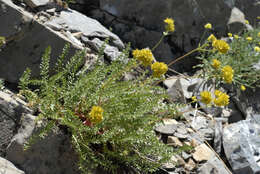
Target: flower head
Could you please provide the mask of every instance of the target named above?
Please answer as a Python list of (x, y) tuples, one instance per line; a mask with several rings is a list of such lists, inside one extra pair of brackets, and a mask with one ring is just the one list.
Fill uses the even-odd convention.
[(210, 23), (206, 23), (208, 24), (204, 25), (204, 28), (207, 29), (212, 29), (212, 25)]
[(260, 37), (260, 32), (258, 32), (257, 36)]
[(239, 39), (239, 36), (238, 35), (234, 35), (234, 37), (235, 39)]
[(220, 66), (221, 62), (216, 59), (213, 59), (212, 64), (211, 64), (213, 68), (218, 69)]
[(192, 98), (192, 103), (197, 102), (197, 97), (196, 96), (192, 96), (191, 100)]
[(6, 40), (5, 42), (5, 37), (0, 37), (0, 47), (5, 44)]
[(228, 33), (228, 35), (227, 33), (228, 37), (232, 37), (232, 33)]
[(211, 42), (213, 42), (217, 40), (217, 39), (212, 33), (208, 38), (207, 40)]
[(225, 106), (229, 104), (229, 96), (225, 93), (222, 92), (218, 90), (216, 90), (215, 93), (216, 98), (214, 100), (214, 104), (217, 106)]
[(103, 119), (103, 114), (104, 110), (99, 106), (93, 106), (89, 114), (91, 123), (95, 123), (94, 124), (100, 123)]
[(207, 105), (211, 103), (212, 99), (211, 93), (208, 91), (204, 91), (200, 93), (201, 98), (201, 102), (202, 102)]
[(232, 83), (233, 78), (233, 74), (234, 72), (231, 66), (227, 65), (223, 67), (221, 71), (222, 71), (222, 76), (223, 80), (227, 83)]
[(251, 41), (254, 39), (251, 37), (247, 37), (246, 40)]
[(256, 16), (258, 17), (256, 18), (260, 20), (260, 16)]
[(240, 88), (243, 92), (244, 91), (246, 90), (246, 87), (243, 85), (241, 85)]
[(249, 24), (249, 21), (247, 20), (245, 20), (245, 24)]
[(260, 52), (260, 47), (256, 46), (255, 48), (254, 46), (254, 51), (259, 52)]
[(223, 54), (227, 53), (227, 52), (230, 48), (228, 44), (229, 43), (227, 43), (223, 40), (217, 40), (213, 42), (212, 45), (215, 49), (216, 49), (221, 53), (225, 53)]
[(166, 18), (164, 21), (165, 24), (166, 22), (165, 28), (166, 32), (174, 32), (175, 28), (174, 24), (174, 20), (171, 18)]
[(153, 76), (155, 77), (159, 77), (164, 74), (168, 71), (168, 67), (165, 63), (161, 62), (155, 62), (155, 63), (151, 65), (151, 68), (153, 72)]
[(154, 59), (153, 60), (153, 55), (150, 49), (143, 49), (139, 50), (137, 49), (132, 52), (134, 58), (135, 58), (140, 61), (141, 61), (144, 66), (148, 66), (152, 64), (152, 62)]

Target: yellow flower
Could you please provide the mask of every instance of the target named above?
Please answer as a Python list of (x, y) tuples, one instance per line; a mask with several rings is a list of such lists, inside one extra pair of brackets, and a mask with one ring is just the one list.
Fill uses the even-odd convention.
[(171, 18), (166, 18), (164, 21), (165, 24), (166, 22), (165, 28), (166, 32), (174, 32), (175, 28), (174, 24), (174, 20)]
[(222, 76), (223, 80), (227, 83), (232, 83), (233, 78), (233, 74), (234, 72), (231, 66), (227, 65), (223, 67), (222, 70)]
[(220, 66), (221, 62), (216, 59), (213, 59), (212, 64), (211, 64), (213, 68), (218, 69)]
[(202, 102), (207, 105), (211, 103), (212, 99), (211, 93), (208, 91), (204, 91), (200, 93), (201, 98), (201, 102)]
[(103, 114), (104, 110), (99, 106), (93, 106), (89, 114), (90, 118), (90, 121), (95, 124), (98, 123), (100, 123), (103, 119)]
[(254, 39), (251, 37), (247, 37), (246, 40), (251, 41)]
[(153, 76), (155, 77), (159, 77), (164, 74), (168, 71), (168, 67), (165, 63), (161, 62), (155, 62), (155, 63), (151, 65), (151, 68), (153, 72)]
[(140, 61), (141, 61), (144, 66), (148, 66), (151, 65), (154, 59), (153, 60), (153, 55), (150, 49), (143, 49), (139, 50), (137, 49), (132, 52), (134, 58)]
[(216, 90), (215, 93), (216, 98), (214, 100), (214, 104), (217, 106), (225, 106), (229, 104), (229, 96), (225, 93), (222, 92), (218, 90)]
[(228, 37), (232, 37), (232, 33), (228, 33), (228, 35), (227, 33)]
[(247, 20), (245, 20), (245, 24), (249, 24), (249, 21)]
[(258, 32), (257, 36), (260, 37), (260, 32)]
[(227, 43), (223, 40), (217, 40), (213, 42), (212, 45), (215, 49), (216, 49), (221, 53), (225, 53), (223, 54), (227, 53), (227, 52), (230, 48), (228, 44), (229, 43)]
[(192, 96), (191, 100), (192, 98), (192, 103), (197, 102), (197, 97), (196, 96)]
[(213, 42), (217, 40), (217, 39), (212, 33), (208, 38), (207, 40), (211, 42)]
[(254, 51), (259, 52), (260, 52), (260, 47), (256, 46), (255, 48), (254, 46)]
[(243, 85), (241, 85), (240, 88), (243, 92), (244, 91), (246, 90), (246, 87)]
[(235, 39), (239, 39), (239, 36), (238, 35), (234, 35), (234, 37)]
[(260, 16), (256, 16), (258, 17), (256, 18), (260, 20)]
[(204, 25), (204, 28), (207, 29), (212, 29), (212, 25), (210, 23), (206, 23), (208, 24)]

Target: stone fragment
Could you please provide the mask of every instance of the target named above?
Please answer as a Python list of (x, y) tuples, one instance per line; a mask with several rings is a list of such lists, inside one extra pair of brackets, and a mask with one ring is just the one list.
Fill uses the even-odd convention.
[(41, 6), (46, 5), (51, 1), (49, 0), (24, 0), (25, 3), (31, 8), (35, 8)]
[(165, 125), (170, 124), (176, 124), (177, 126), (178, 122), (174, 119), (163, 119), (163, 122)]
[(187, 161), (189, 162), (185, 164), (185, 169), (188, 169), (186, 170), (191, 171), (195, 169), (196, 168), (196, 164), (191, 158)]
[(172, 136), (168, 136), (167, 144), (170, 145), (177, 147), (179, 147), (183, 146), (183, 143), (176, 137)]
[(24, 172), (18, 169), (9, 161), (5, 159), (0, 157), (0, 173), (3, 174), (25, 174)]
[(226, 167), (224, 163), (215, 156), (216, 157), (214, 157), (210, 159), (199, 168), (198, 171), (199, 174), (231, 174), (231, 171)]
[(240, 121), (236, 123), (231, 124), (225, 127), (223, 133), (223, 145), (226, 156), (233, 170), (236, 174), (245, 174), (243, 173), (252, 174), (259, 173), (260, 171), (260, 167), (258, 163), (260, 158), (260, 141), (259, 137), (260, 133), (260, 124), (258, 124), (254, 119), (252, 120), (246, 120)]
[(192, 155), (195, 161), (196, 160), (198, 162), (210, 160), (215, 155), (213, 151), (205, 144), (202, 144), (200, 145), (195, 148), (195, 152)]
[(162, 134), (168, 135), (172, 135), (176, 132), (177, 126), (175, 124), (171, 124), (165, 125), (161, 124), (157, 126), (156, 125), (155, 131)]

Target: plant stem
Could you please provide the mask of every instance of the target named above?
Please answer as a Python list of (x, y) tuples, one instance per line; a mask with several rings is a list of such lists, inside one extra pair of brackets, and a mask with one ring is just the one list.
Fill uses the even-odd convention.
[(151, 50), (152, 51), (154, 51), (160, 44), (166, 35), (163, 34), (160, 39), (157, 43)]

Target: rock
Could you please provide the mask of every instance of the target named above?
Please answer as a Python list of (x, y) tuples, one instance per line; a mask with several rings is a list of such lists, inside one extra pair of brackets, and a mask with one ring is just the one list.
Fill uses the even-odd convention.
[(25, 0), (24, 2), (31, 8), (35, 8), (39, 6), (47, 5), (47, 3), (51, 0)]
[(14, 94), (9, 91), (5, 90), (5, 92), (1, 91), (0, 92), (0, 125), (1, 129), (0, 134), (0, 156), (4, 156), (6, 147), (7, 147), (16, 131), (17, 131), (17, 127), (19, 124), (20, 119), (23, 113), (31, 113), (32, 111), (25, 106), (26, 103), (20, 99)]
[(214, 153), (206, 144), (202, 144), (198, 146), (194, 149), (195, 151), (192, 155), (195, 161), (199, 162), (203, 161), (207, 161), (214, 157), (215, 154)]
[(18, 169), (9, 161), (5, 159), (0, 157), (0, 173), (3, 174), (25, 174), (24, 172)]
[(170, 145), (174, 146), (175, 147), (179, 147), (183, 146), (183, 143), (176, 137), (172, 136), (168, 136), (167, 144)]
[(69, 135), (66, 135), (61, 129), (57, 129), (50, 133), (43, 139), (38, 139), (24, 152), (24, 146), (29, 138), (35, 133), (42, 129), (39, 125), (35, 125), (35, 117), (27, 114), (21, 118), (21, 126), (18, 131), (18, 132), (13, 138), (7, 149), (6, 158), (11, 161), (25, 171), (26, 174), (36, 174), (34, 173), (43, 174), (47, 173), (50, 174), (56, 174), (60, 173), (67, 174), (72, 174), (79, 173), (77, 163), (77, 156), (71, 146), (70, 141)]
[(184, 160), (188, 160), (192, 155), (187, 153), (184, 151), (180, 153), (182, 154), (181, 155)]
[(203, 174), (229, 174), (231, 173), (227, 167), (226, 167), (224, 163), (215, 156), (216, 157), (214, 157), (210, 159), (205, 163), (198, 169), (198, 173)]
[[(124, 45), (118, 36), (117, 36), (101, 25), (99, 22), (71, 9), (59, 11), (59, 15), (52, 16), (44, 11), (39, 13), (38, 12), (35, 18), (32, 14), (19, 7), (8, 0), (0, 0), (0, 18), (3, 27), (0, 28), (0, 35), (6, 37), (7, 43), (1, 51), (0, 58), (0, 64), (4, 66), (0, 70), (0, 77), (11, 83), (17, 83), (23, 72), (28, 66), (32, 71), (32, 76), (35, 77), (39, 75), (39, 66), (43, 52), (50, 45), (52, 49), (50, 64), (51, 73), (52, 72), (57, 59), (61, 53), (63, 48), (66, 43), (70, 43), (72, 46), (67, 58), (67, 59), (73, 56), (76, 51), (86, 48), (85, 44), (82, 39), (83, 35), (90, 40), (97, 38), (103, 41), (107, 38), (111, 38), (109, 44), (116, 48), (112, 50), (110, 48), (108, 52), (111, 58), (114, 53), (110, 52), (117, 49), (122, 50)], [(81, 33), (82, 38), (74, 35), (80, 33)], [(30, 1), (37, 2), (36, 0), (32, 0)]]
[(163, 119), (163, 124), (167, 125), (168, 124), (176, 124), (177, 126), (178, 122), (174, 119)]
[(239, 10), (238, 8), (234, 7), (231, 12), (231, 13), (228, 23), (228, 28), (230, 33), (239, 33), (240, 31), (247, 30), (251, 30), (253, 29), (251, 25), (247, 24), (245, 24), (245, 19), (246, 21), (244, 13)]
[(163, 124), (156, 126), (155, 131), (162, 134), (169, 135), (173, 135), (174, 133), (175, 131), (176, 133), (177, 126), (174, 124), (161, 125)]
[(185, 164), (185, 169), (188, 169), (186, 170), (191, 171), (195, 169), (196, 167), (196, 163), (191, 159), (189, 159), (188, 163)]
[(244, 120), (236, 123), (231, 124), (225, 127), (223, 133), (223, 145), (226, 156), (233, 170), (236, 174), (242, 174), (246, 173), (251, 174), (259, 173), (260, 171), (260, 164), (259, 166), (258, 161), (260, 158), (260, 141), (259, 137), (260, 131), (260, 125), (256, 122), (253, 120)]

